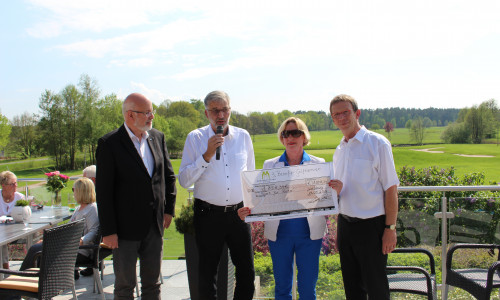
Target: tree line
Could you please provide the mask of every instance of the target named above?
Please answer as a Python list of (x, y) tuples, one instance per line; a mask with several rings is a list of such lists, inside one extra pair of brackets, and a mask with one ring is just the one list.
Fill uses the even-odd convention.
[[(123, 122), (121, 107), (123, 100), (118, 98), (116, 94), (101, 95), (101, 90), (96, 80), (83, 73), (76, 85), (68, 84), (58, 93), (46, 89), (39, 98), (39, 114), (26, 112), (9, 120), (0, 114), (0, 148), (23, 158), (50, 155), (54, 160), (56, 169), (76, 169), (86, 165), (95, 163), (95, 154), (98, 138), (110, 131), (119, 127)], [(388, 133), (395, 128), (406, 127), (417, 135), (421, 133), (422, 139), (426, 127), (447, 125), (454, 128), (458, 126), (471, 127), (471, 133), (486, 137), (492, 134), (492, 127), (498, 130), (498, 126), (483, 125), (491, 119), (485, 118), (481, 126), (472, 128), (468, 123), (456, 125), (473, 120), (477, 114), (484, 116), (488, 110), (498, 121), (498, 108), (494, 100), (488, 104), (461, 110), (430, 108), (424, 109), (404, 108), (362, 109), (360, 123), (371, 129), (385, 128)], [(186, 136), (192, 130), (208, 124), (203, 101), (199, 99), (191, 99), (187, 101), (177, 101), (165, 100), (159, 105), (152, 104), (156, 110), (153, 127), (165, 133), (168, 150), (173, 157), (180, 157)], [(270, 112), (252, 112), (244, 114), (232, 109), (230, 124), (246, 129), (253, 135), (275, 133), (282, 121), (291, 116), (295, 116), (304, 120), (310, 131), (329, 130), (336, 130), (328, 111), (294, 111), (284, 110), (278, 113)], [(479, 138), (475, 135), (469, 139), (475, 142)]]

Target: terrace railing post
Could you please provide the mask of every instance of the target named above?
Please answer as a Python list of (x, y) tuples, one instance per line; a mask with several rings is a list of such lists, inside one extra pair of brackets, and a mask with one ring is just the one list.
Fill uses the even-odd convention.
[(447, 300), (447, 296), (445, 292), (446, 278), (446, 264), (447, 240), (447, 224), (448, 220), (447, 211), (447, 200), (446, 196), (445, 191), (443, 191), (441, 215), (442, 220), (441, 225), (441, 242), (442, 246), (441, 253), (441, 265), (442, 271), (441, 282), (442, 280), (441, 286), (442, 300)]

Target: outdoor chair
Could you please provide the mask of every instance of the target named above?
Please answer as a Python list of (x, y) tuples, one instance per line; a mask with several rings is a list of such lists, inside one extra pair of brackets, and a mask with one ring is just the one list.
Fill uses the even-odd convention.
[[(496, 244), (456, 244), (447, 251), (446, 264), (447, 276), (446, 274), (445, 296), (448, 292), (449, 285), (460, 288), (468, 292), (478, 299), (489, 299), (493, 288), (500, 288), (500, 245)], [(461, 249), (482, 249), (489, 254), (494, 253), (494, 249), (498, 250), (497, 260), (488, 267), (480, 268), (454, 269), (453, 268), (452, 262), (455, 251)]]
[[(82, 234), (84, 226), (83, 220), (82, 220), (43, 230), (43, 243), (40, 264), (40, 268), (17, 271), (4, 269), (0, 269), (0, 273), (8, 274), (12, 275), (0, 282), (0, 295), (17, 296), (22, 296), (40, 299), (49, 299), (59, 295), (66, 290), (70, 290), (74, 284), (74, 269), (80, 238)], [(72, 294), (76, 300), (76, 293)]]
[(429, 262), (430, 273), (424, 268), (416, 266), (387, 266), (387, 270), (389, 283), (389, 288), (390, 292), (398, 292), (415, 294), (427, 296), (429, 300), (437, 299), (435, 275), (435, 264), (434, 257), (431, 252), (425, 249), (417, 248), (397, 248), (391, 253), (421, 253), (428, 256)]
[(106, 258), (112, 254), (112, 250), (102, 243), (102, 237), (99, 231), (95, 240), (95, 244), (89, 245), (83, 245), (78, 248), (83, 249), (91, 249), (91, 255), (88, 261), (77, 263), (76, 266), (78, 268), (93, 268), (94, 289), (94, 293), (97, 285), (98, 294), (101, 294), (102, 299), (105, 299), (102, 282), (103, 278), (104, 260)]

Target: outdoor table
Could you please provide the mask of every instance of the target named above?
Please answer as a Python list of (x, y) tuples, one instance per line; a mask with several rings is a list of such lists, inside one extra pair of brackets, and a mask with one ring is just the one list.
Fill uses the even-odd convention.
[[(38, 232), (70, 218), (72, 214), (67, 207), (60, 207), (56, 208), (48, 207), (44, 207), (37, 210), (33, 209), (31, 217), (29, 221), (28, 229), (24, 230), (25, 226), (22, 222), (18, 223), (0, 223), (0, 246), (2, 246), (20, 239), (26, 238), (26, 246), (28, 250), (32, 244), (34, 235)], [(0, 263), (2, 260), (2, 251), (0, 251)], [(0, 281), (4, 276), (0, 274)]]

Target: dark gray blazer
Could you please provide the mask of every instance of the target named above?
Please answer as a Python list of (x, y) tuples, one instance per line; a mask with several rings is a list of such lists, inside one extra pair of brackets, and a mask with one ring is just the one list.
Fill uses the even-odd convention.
[(98, 211), (102, 236), (112, 235), (116, 233), (120, 239), (133, 240), (140, 240), (146, 236), (153, 221), (158, 228), (159, 232), (163, 236), (163, 214), (174, 215), (176, 196), (176, 178), (169, 157), (163, 133), (155, 129), (149, 131), (148, 143), (154, 158), (154, 168), (152, 177), (150, 177), (144, 164), (126, 130), (123, 124), (121, 127), (105, 135), (99, 139), (96, 153), (97, 163), (96, 188)]

